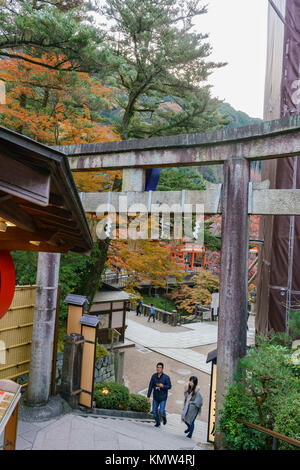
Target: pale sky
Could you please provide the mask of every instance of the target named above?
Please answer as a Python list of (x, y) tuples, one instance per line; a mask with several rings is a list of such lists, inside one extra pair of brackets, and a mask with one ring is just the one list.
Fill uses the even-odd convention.
[(197, 21), (197, 31), (204, 33), (209, 33), (209, 41), (214, 51), (209, 58), (216, 62), (228, 62), (227, 66), (217, 70), (210, 76), (209, 81), (213, 86), (212, 94), (222, 100), (226, 101), (236, 109), (247, 113), (252, 117), (263, 117), (264, 90), (267, 46), (267, 20), (268, 0), (204, 0), (203, 3), (208, 5), (208, 13), (199, 17)]

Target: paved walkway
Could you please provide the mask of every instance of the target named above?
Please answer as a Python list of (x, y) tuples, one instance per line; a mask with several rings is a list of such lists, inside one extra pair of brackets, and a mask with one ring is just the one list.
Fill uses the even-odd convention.
[[(217, 323), (211, 323), (199, 322), (180, 326), (180, 331), (174, 332), (175, 328), (171, 326), (168, 327), (169, 331), (159, 332), (156, 325), (161, 322), (155, 321), (155, 330), (152, 326), (152, 322), (149, 322), (147, 326), (139, 322), (141, 318), (133, 316), (134, 312), (130, 312), (130, 318), (127, 319), (127, 326), (125, 335), (128, 340), (152, 350), (208, 374), (211, 374), (211, 365), (206, 363), (207, 356), (195, 351), (191, 350), (191, 348), (217, 343), (218, 328)], [(254, 328), (249, 327), (247, 338), (248, 345), (253, 344), (255, 331)]]
[(159, 428), (154, 428), (154, 422), (143, 422), (126, 419), (107, 418), (89, 415), (85, 416), (78, 410), (58, 418), (43, 422), (29, 422), (19, 421), (16, 450), (194, 450), (209, 450), (213, 447), (206, 442), (207, 432), (207, 424), (197, 419), (195, 426), (195, 431), (192, 439), (186, 438), (184, 432), (185, 427), (178, 414), (168, 414), (168, 421), (166, 425)]

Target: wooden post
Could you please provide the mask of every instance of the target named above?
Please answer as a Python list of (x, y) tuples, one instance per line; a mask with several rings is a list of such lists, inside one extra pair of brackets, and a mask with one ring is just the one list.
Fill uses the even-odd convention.
[[(224, 173), (222, 219), (221, 273), (220, 284), (220, 297), (218, 331), (218, 361), (217, 376), (216, 409), (221, 409), (224, 402), (224, 396), (227, 392), (229, 384), (232, 384), (237, 365), (238, 358), (243, 357), (246, 353), (247, 327), (248, 264), (248, 248), (249, 238), (248, 205), (249, 162), (245, 159), (230, 159), (224, 163)], [(222, 433), (216, 433), (215, 447), (222, 450), (225, 446), (225, 441)]]
[(193, 251), (191, 254), (191, 270), (195, 269), (194, 268), (194, 258), (195, 254)]

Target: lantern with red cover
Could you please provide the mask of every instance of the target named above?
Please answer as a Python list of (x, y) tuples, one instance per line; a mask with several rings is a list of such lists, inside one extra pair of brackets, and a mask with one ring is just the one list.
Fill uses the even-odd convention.
[(12, 257), (8, 251), (0, 251), (0, 318), (2, 318), (7, 312), (12, 302), (14, 296), (16, 279), (15, 278), (15, 269)]

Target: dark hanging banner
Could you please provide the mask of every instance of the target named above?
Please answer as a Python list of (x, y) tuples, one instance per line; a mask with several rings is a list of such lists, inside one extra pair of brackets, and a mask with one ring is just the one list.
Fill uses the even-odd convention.
[(145, 191), (155, 191), (159, 182), (161, 170), (162, 169), (156, 168), (152, 169), (148, 169), (146, 170), (146, 174)]
[[(300, 290), (300, 217), (274, 216), (273, 227), (269, 295), (269, 301), (268, 330), (286, 331), (290, 309), (299, 304)], [(283, 62), (281, 88), (280, 117), (288, 116), (300, 113), (300, 0), (288, 0), (286, 4), (284, 41), (283, 48)], [(279, 160), (277, 162), (275, 188), (280, 189), (293, 189), (300, 188), (300, 162), (298, 157)]]

